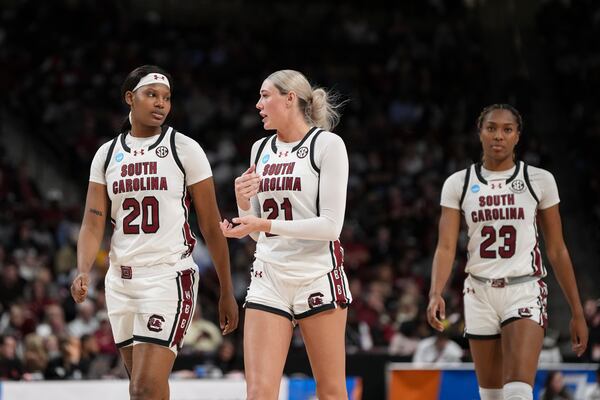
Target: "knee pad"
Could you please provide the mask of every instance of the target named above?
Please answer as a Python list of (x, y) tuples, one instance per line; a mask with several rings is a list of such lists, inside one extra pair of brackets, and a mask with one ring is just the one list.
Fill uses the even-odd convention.
[(529, 384), (522, 382), (515, 381), (507, 383), (503, 386), (503, 390), (504, 400), (533, 400), (533, 392), (532, 388)]
[(503, 394), (503, 389), (488, 389), (479, 387), (479, 392), (481, 400), (502, 400), (504, 399)]

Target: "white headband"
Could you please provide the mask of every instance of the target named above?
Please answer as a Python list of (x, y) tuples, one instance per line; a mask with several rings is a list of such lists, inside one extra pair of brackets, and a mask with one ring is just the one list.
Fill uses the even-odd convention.
[(133, 92), (135, 91), (142, 86), (158, 83), (163, 84), (170, 88), (170, 85), (168, 80), (166, 76), (162, 74), (158, 73), (150, 73), (143, 77), (134, 88), (132, 91)]

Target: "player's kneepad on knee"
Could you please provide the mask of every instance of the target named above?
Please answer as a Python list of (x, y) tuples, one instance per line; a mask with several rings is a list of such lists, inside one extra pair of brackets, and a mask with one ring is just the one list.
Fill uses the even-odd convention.
[(479, 387), (479, 392), (481, 400), (502, 400), (504, 399), (503, 394), (503, 389), (488, 389)]
[(509, 382), (503, 386), (504, 398), (506, 400), (533, 400), (533, 392), (532, 388), (529, 384), (522, 382)]

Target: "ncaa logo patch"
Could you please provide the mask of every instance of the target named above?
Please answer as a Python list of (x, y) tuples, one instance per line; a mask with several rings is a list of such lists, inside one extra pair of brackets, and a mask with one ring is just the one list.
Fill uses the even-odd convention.
[(297, 154), (298, 158), (305, 158), (308, 153), (308, 148), (304, 146), (297, 150)]
[(160, 158), (162, 158), (166, 157), (169, 153), (168, 148), (164, 146), (160, 146), (156, 148), (156, 155)]
[(270, 155), (269, 154), (265, 154), (262, 158), (262, 163), (265, 164), (267, 163), (270, 157)]
[(480, 186), (477, 184), (473, 184), (471, 187), (471, 191), (474, 193), (476, 193), (480, 191)]
[(148, 320), (147, 327), (150, 331), (157, 332), (158, 332), (162, 331), (163, 327), (163, 323), (165, 322), (165, 318), (163, 316), (156, 314), (154, 314), (150, 316)]
[(526, 190), (526, 186), (524, 182), (519, 179), (515, 179), (517, 180), (512, 181), (509, 187), (509, 189), (514, 193), (518, 193), (516, 194), (522, 193)]
[(124, 156), (124, 154), (120, 152), (115, 155), (115, 161), (117, 162), (121, 162), (123, 160)]

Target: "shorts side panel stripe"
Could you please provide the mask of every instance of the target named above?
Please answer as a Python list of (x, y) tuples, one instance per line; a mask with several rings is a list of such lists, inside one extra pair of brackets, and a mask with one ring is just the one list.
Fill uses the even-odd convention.
[(176, 283), (178, 293), (178, 297), (177, 310), (171, 330), (169, 337), (167, 341), (170, 342), (172, 341), (177, 325), (181, 311), (182, 304), (182, 300), (181, 277), (181, 272), (177, 272)]
[[(179, 345), (183, 338), (186, 330), (191, 318), (191, 312), (193, 308), (193, 270), (185, 270), (180, 276), (180, 285), (181, 285), (179, 314), (178, 318), (175, 318), (175, 323), (176, 327), (173, 341), (171, 342), (171, 346)], [(181, 296), (181, 292), (183, 292), (183, 296)]]

